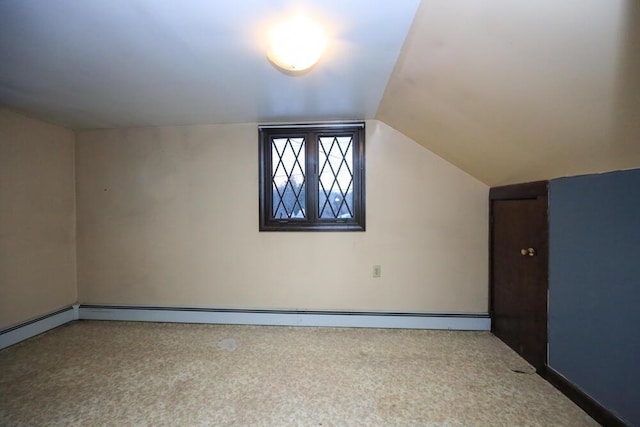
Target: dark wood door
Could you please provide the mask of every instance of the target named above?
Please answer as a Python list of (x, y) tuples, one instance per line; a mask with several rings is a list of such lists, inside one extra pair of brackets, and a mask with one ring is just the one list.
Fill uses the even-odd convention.
[(547, 305), (548, 283), (548, 236), (547, 201), (546, 190), (544, 195), (530, 199), (491, 199), (492, 225), (491, 230), (491, 308), (493, 333), (542, 373), (547, 363)]

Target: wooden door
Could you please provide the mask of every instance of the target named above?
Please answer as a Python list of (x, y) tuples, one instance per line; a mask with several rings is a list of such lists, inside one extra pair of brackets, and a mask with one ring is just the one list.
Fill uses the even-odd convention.
[[(547, 306), (548, 284), (548, 246), (547, 189), (546, 182), (504, 187), (491, 190), (491, 303), (492, 332), (535, 367), (539, 372), (543, 372), (547, 363)], [(539, 191), (532, 192), (532, 187)]]

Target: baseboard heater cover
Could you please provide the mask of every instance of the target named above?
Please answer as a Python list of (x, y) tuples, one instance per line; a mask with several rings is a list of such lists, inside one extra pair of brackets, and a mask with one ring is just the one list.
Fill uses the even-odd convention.
[(298, 310), (234, 309), (223, 309), (129, 306), (103, 305), (81, 305), (75, 304), (0, 331), (0, 350), (72, 321), (79, 320), (145, 321), (152, 322), (257, 325), (286, 326), (345, 327), (409, 329), (466, 330), (473, 331), (489, 331), (491, 326), (488, 314), (409, 313), (395, 312), (312, 311)]
[(0, 331), (0, 350), (40, 334), (74, 320), (78, 319), (78, 305), (66, 307), (56, 311), (30, 320)]
[(491, 326), (488, 314), (409, 313), (389, 312), (316, 311), (294, 310), (238, 309), (222, 309), (131, 306), (101, 305), (84, 305), (79, 306), (79, 318), (89, 320), (145, 321), (154, 322), (263, 325), (282, 326), (352, 327), (412, 329), (429, 329), (489, 331)]

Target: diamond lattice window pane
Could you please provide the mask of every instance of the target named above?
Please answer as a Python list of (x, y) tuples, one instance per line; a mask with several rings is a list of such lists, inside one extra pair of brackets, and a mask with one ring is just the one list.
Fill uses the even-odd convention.
[(320, 137), (318, 147), (319, 182), (318, 205), (318, 218), (354, 218), (353, 197), (353, 140), (351, 136), (338, 136), (336, 137)]
[(278, 219), (306, 218), (306, 202), (305, 193), (306, 189), (305, 160), (305, 139), (301, 138), (273, 138), (271, 142), (272, 174), (272, 217)]

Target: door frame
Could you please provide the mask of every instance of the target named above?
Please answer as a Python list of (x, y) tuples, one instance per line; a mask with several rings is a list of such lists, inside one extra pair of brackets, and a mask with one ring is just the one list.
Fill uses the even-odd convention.
[[(538, 255), (542, 258), (543, 277), (545, 278), (545, 282), (547, 298), (545, 317), (546, 339), (546, 348), (544, 364), (544, 369), (547, 369), (549, 360), (548, 317), (549, 293), (549, 223), (548, 214), (549, 202), (548, 191), (549, 181), (536, 181), (532, 182), (490, 188), (489, 197), (489, 313), (491, 320), (491, 332), (495, 333), (495, 318), (493, 305), (494, 283), (493, 260), (494, 253), (493, 248), (494, 220), (494, 201), (517, 200), (524, 200), (541, 199), (544, 203), (546, 214), (546, 226), (544, 230), (542, 238), (546, 243), (545, 247), (543, 251), (538, 251)], [(544, 372), (538, 372), (539, 374), (544, 375)]]

